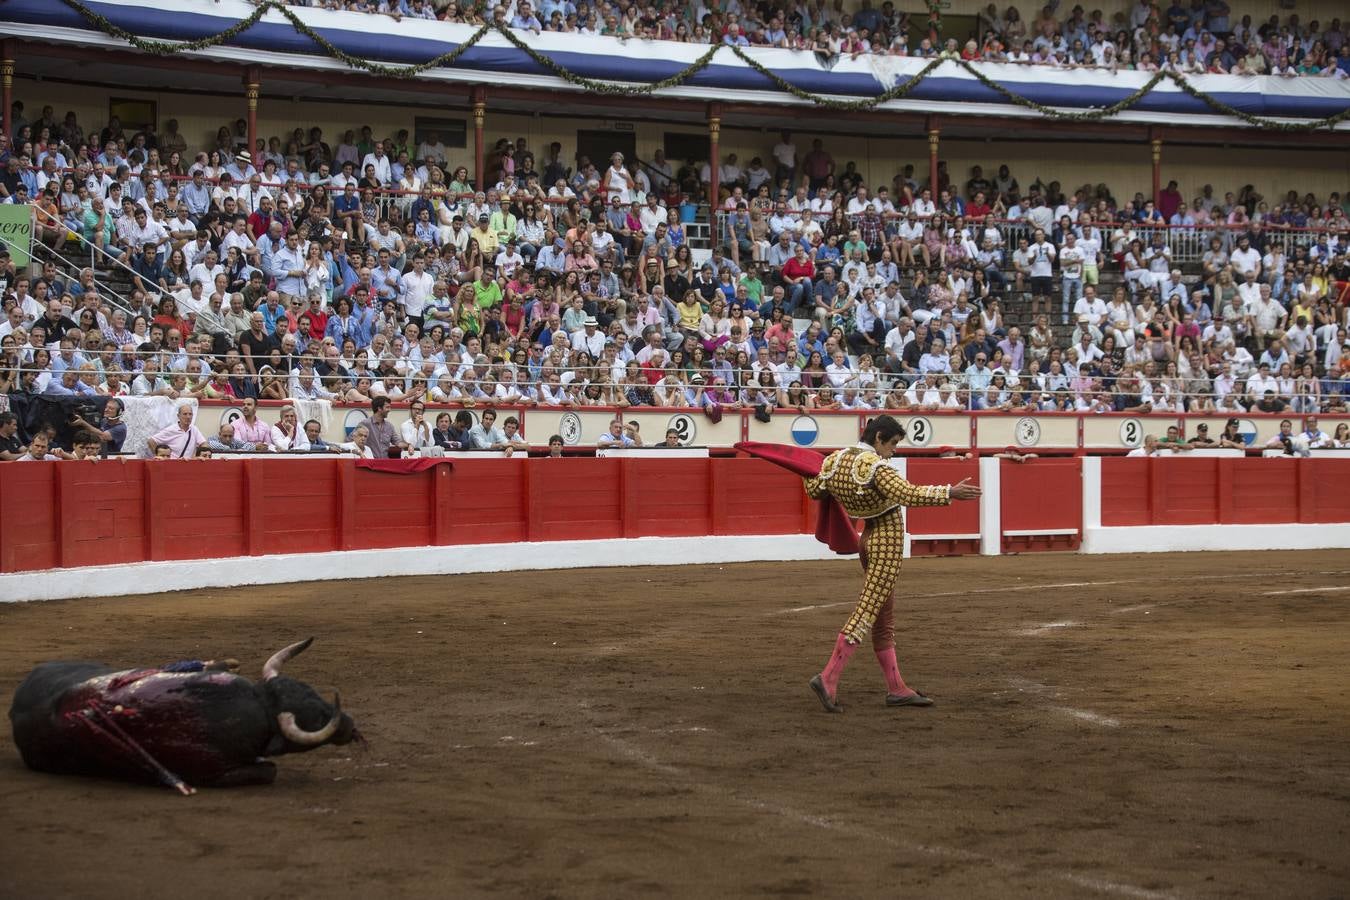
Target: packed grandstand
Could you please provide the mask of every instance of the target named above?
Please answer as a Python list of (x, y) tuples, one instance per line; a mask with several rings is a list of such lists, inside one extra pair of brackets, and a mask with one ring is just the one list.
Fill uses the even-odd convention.
[(825, 59), (869, 53), (926, 58), (942, 57), (1067, 68), (1293, 76), (1350, 77), (1350, 49), (1339, 17), (1323, 27), (1316, 19), (1304, 25), (1297, 14), (1255, 23), (1251, 14), (1235, 16), (1225, 0), (1193, 0), (1189, 6), (1177, 0), (1166, 7), (1139, 0), (1124, 14), (1108, 19), (1099, 8), (1089, 13), (1080, 5), (1060, 17), (1057, 2), (1044, 6), (1034, 18), (1024, 19), (1016, 5), (1001, 10), (993, 3), (979, 13), (981, 40), (935, 39), (927, 14), (912, 16), (888, 0), (877, 8), (868, 0), (852, 11), (818, 0), (794, 5), (791, 9), (753, 2), (636, 4), (618, 3), (575, 4), (568, 0), (544, 0), (534, 6), (527, 0), (492, 7), (426, 0), (291, 0), (290, 5), (382, 14), (401, 22), (405, 17), (477, 25), (489, 21), (525, 32), (544, 32), (738, 46), (808, 50)]
[[(1154, 196), (1118, 196), (1107, 183), (1073, 185), (1013, 171), (991, 147), (989, 163), (930, 181), (908, 164), (879, 184), (830, 154), (820, 138), (771, 133), (756, 157), (669, 161), (659, 147), (642, 159), (589, 158), (574, 147), (501, 138), (473, 172), (433, 132), (414, 142), (408, 129), (382, 135), (356, 123), (339, 135), (304, 125), (251, 142), (244, 121), (222, 123), (209, 146), (188, 138), (169, 117), (161, 129), (85, 120), (43, 101), (39, 85), (15, 102), (0, 158), (3, 201), (35, 207), (36, 264), (17, 269), (4, 249), (1, 391), (15, 405), (32, 396), (164, 397), (243, 401), (323, 400), (368, 405), (379, 397), (402, 406), (672, 407), (699, 410), (979, 410), (1311, 415), (1344, 412), (1350, 388), (1350, 194), (1263, 196), (1249, 184), (1169, 184)], [(1208, 72), (1345, 74), (1347, 47), (1340, 23), (1234, 20), (1225, 3), (1163, 9), (1144, 2), (1109, 25), (1077, 8), (1061, 22), (1051, 6), (1028, 24), (1011, 8), (982, 14), (984, 40), (959, 52), (1054, 64), (1202, 66)], [(890, 3), (845, 14), (817, 3), (783, 14), (733, 2), (721, 9), (521, 3), (489, 13), (513, 27), (811, 48), (832, 53), (933, 51)], [(325, 7), (472, 22), (482, 13), (450, 2), (322, 3)], [(220, 449), (270, 448), (271, 444), (227, 439)], [(437, 427), (422, 439), (460, 446)], [(1335, 433), (1325, 443), (1350, 447), (1350, 434)]]

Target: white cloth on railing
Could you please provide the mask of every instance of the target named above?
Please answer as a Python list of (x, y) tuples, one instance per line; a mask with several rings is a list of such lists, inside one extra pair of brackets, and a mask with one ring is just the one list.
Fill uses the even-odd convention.
[(161, 430), (175, 423), (178, 406), (189, 405), (193, 408), (193, 424), (197, 416), (197, 401), (193, 399), (176, 399), (160, 396), (139, 397), (135, 396), (120, 397), (124, 404), (123, 422), (128, 429), (124, 446), (125, 450), (142, 457), (149, 457), (147, 441)]
[(327, 432), (332, 416), (332, 402), (325, 399), (311, 399), (291, 398), (290, 403), (295, 407), (298, 421), (302, 427), (304, 423), (311, 419), (317, 420), (320, 424), (323, 431)]

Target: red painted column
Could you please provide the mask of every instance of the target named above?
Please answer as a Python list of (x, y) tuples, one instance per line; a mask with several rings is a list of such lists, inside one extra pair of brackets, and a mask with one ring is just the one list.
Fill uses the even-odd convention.
[(473, 103), (475, 166), (475, 179), (477, 190), (482, 191), (486, 190), (485, 183), (484, 160), (484, 126), (486, 106), (486, 90), (481, 86), (475, 86), (472, 92)]
[[(12, 139), (12, 94), (15, 59), (15, 41), (7, 39), (0, 45), (3, 58), (0, 62), (0, 74), (3, 84), (3, 133)], [(16, 148), (10, 148), (16, 152)]]
[(248, 139), (247, 151), (251, 157), (255, 152), (257, 140), (257, 113), (260, 89), (260, 70), (256, 67), (249, 67), (244, 76), (247, 104), (247, 114), (246, 118)]
[(716, 230), (718, 223), (717, 212), (720, 206), (719, 194), (720, 188), (720, 155), (719, 148), (721, 112), (719, 104), (710, 104), (708, 110), (710, 182), (708, 203), (709, 207), (710, 228)]

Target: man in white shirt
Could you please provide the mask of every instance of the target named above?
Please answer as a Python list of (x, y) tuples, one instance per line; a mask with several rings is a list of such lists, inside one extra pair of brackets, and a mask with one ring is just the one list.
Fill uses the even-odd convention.
[(1162, 455), (1164, 449), (1155, 435), (1149, 434), (1145, 436), (1143, 445), (1130, 451), (1126, 456), (1135, 458), (1144, 457), (1157, 457)]
[(1244, 235), (1239, 238), (1239, 246), (1230, 255), (1230, 262), (1237, 273), (1245, 277), (1248, 272), (1253, 272), (1257, 278), (1261, 274), (1261, 256), (1260, 252), (1251, 247), (1249, 238)]
[(837, 391), (854, 380), (856, 374), (849, 366), (847, 357), (842, 350), (836, 350), (830, 363), (826, 367), (826, 378), (828, 383)]
[(912, 408), (933, 410), (942, 407), (943, 399), (937, 384), (939, 379), (936, 375), (930, 372), (925, 372), (906, 391), (904, 395), (905, 402)]
[[(1044, 230), (1038, 227), (1034, 232), (1032, 244), (1027, 248), (1028, 269), (1030, 277), (1032, 300), (1030, 318), (1034, 320), (1036, 316), (1042, 312), (1052, 315), (1051, 296), (1053, 292), (1053, 268), (1056, 252), (1054, 245), (1048, 242)], [(1063, 324), (1067, 324), (1067, 308)]]
[(213, 289), (216, 276), (224, 272), (224, 267), (218, 264), (216, 251), (208, 249), (201, 258), (200, 262), (192, 266), (189, 272), (189, 283), (202, 283), (204, 289)]
[(431, 274), (426, 272), (424, 256), (414, 257), (412, 270), (401, 276), (399, 294), (401, 303), (408, 318), (422, 328), (425, 309), (432, 296), (435, 280)]
[(925, 219), (931, 218), (937, 210), (932, 199), (931, 189), (925, 188), (918, 199), (914, 200), (911, 207), (912, 211), (920, 218)]
[(733, 153), (727, 156), (726, 162), (719, 167), (719, 180), (721, 185), (729, 188), (742, 182), (744, 173), (737, 163), (737, 155)]
[(1216, 312), (1208, 325), (1203, 329), (1201, 339), (1203, 345), (1208, 345), (1212, 340), (1217, 346), (1222, 346), (1235, 339), (1233, 331), (1225, 321), (1222, 312)]
[(925, 261), (926, 268), (930, 263), (923, 240), (924, 226), (918, 219), (918, 212), (912, 206), (905, 218), (897, 227), (897, 238), (894, 246), (898, 249), (899, 265), (912, 266), (917, 264), (915, 253), (919, 253)]
[(887, 372), (897, 374), (902, 371), (902, 358), (905, 347), (915, 339), (911, 320), (906, 317), (900, 319), (896, 326), (892, 328), (887, 332), (884, 343), (886, 357), (884, 367)]
[(1053, 210), (1046, 205), (1043, 198), (1038, 196), (1034, 200), (1031, 208), (1026, 215), (1027, 221), (1035, 228), (1042, 231), (1048, 231), (1053, 225), (1055, 221)]
[[(1064, 238), (1064, 245), (1058, 252), (1062, 283), (1063, 323), (1068, 324), (1070, 311), (1081, 312), (1073, 304), (1084, 298), (1083, 274), (1085, 254), (1077, 245), (1076, 235), (1069, 231)], [(1092, 324), (1100, 324), (1100, 317)]]
[(1259, 350), (1264, 350), (1267, 341), (1278, 338), (1283, 331), (1287, 320), (1287, 310), (1279, 303), (1272, 298), (1270, 285), (1261, 283), (1258, 287), (1258, 300), (1246, 310), (1252, 318), (1254, 336)]
[(641, 211), (639, 216), (644, 234), (649, 236), (655, 233), (657, 226), (667, 221), (668, 215), (667, 209), (660, 204), (659, 198), (654, 192), (647, 195), (647, 204)]
[(816, 196), (810, 200), (810, 208), (813, 214), (822, 219), (827, 219), (833, 212), (833, 203), (825, 186), (821, 186), (817, 191)]
[(425, 139), (417, 148), (417, 158), (425, 162), (437, 162), (443, 164), (447, 161), (447, 146), (440, 140), (437, 132), (432, 131), (428, 133)]
[(876, 209), (877, 207), (873, 200), (869, 198), (867, 188), (859, 185), (854, 196), (849, 199), (846, 209), (846, 213), (851, 216), (857, 215), (861, 215), (869, 209)]
[(383, 141), (376, 141), (372, 152), (367, 154), (363, 160), (361, 168), (363, 172), (370, 166), (374, 166), (375, 176), (383, 186), (390, 183), (392, 179), (391, 160), (385, 152)]
[(247, 222), (243, 216), (237, 216), (231, 229), (225, 236), (221, 243), (221, 253), (228, 256), (228, 251), (232, 248), (237, 248), (241, 256), (248, 261), (251, 266), (260, 267), (260, 257), (256, 244), (247, 228)]
[(1248, 270), (1245, 274), (1237, 289), (1245, 307), (1249, 313), (1253, 312), (1260, 299), (1260, 285), (1257, 281), (1257, 273), (1253, 270)]
[(940, 338), (933, 338), (930, 344), (928, 352), (920, 356), (918, 368), (921, 373), (950, 373), (950, 361), (945, 346), (945, 341)]
[(516, 238), (509, 238), (495, 258), (495, 265), (498, 272), (507, 279), (511, 279), (519, 268), (526, 262), (518, 250)]
[(574, 332), (570, 336), (570, 343), (573, 351), (586, 351), (592, 360), (599, 360), (602, 356), (605, 348), (606, 340), (605, 334), (598, 329), (598, 321), (594, 316), (589, 316), (583, 320), (583, 328)]
[(1090, 285), (1083, 289), (1082, 295), (1075, 305), (1073, 312), (1078, 317), (1087, 316), (1088, 323), (1093, 326), (1102, 327), (1104, 321), (1108, 320), (1108, 307), (1096, 294), (1096, 288)]
[(127, 231), (127, 237), (131, 250), (138, 255), (147, 244), (156, 247), (156, 253), (162, 260), (167, 257), (168, 231), (164, 226), (150, 218), (144, 208), (137, 207), (134, 212), (132, 221)]

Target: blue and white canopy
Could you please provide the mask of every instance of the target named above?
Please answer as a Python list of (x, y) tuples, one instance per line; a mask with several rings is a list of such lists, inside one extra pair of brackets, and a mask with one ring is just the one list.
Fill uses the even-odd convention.
[[(418, 65), (463, 46), (479, 31), (475, 26), (289, 6), (285, 11), (271, 8), (254, 24), (220, 46), (180, 52), (205, 59), (317, 69), (351, 70), (350, 66), (295, 26), (288, 13), (344, 54), (390, 66)], [(709, 52), (707, 45), (549, 33), (512, 32), (553, 67), (542, 63), (502, 34), (489, 30), (448, 67), (430, 68), (413, 76), (428, 81), (504, 82), (568, 92), (587, 90), (559, 76), (559, 67), (578, 77), (627, 85), (646, 85), (678, 74)], [(925, 59), (867, 55), (823, 63), (811, 52), (752, 47), (739, 53), (723, 46), (706, 65), (678, 85), (657, 90), (656, 97), (797, 106), (814, 102), (783, 89), (783, 85), (751, 64), (749, 59), (796, 89), (830, 100), (866, 100), (913, 78), (930, 63)], [(219, 34), (252, 15), (257, 7), (241, 0), (8, 0), (0, 5), (0, 32), (39, 41), (126, 48), (127, 42), (91, 20), (90, 13), (139, 38), (188, 42)], [(1316, 77), (1193, 75), (1184, 78), (1194, 90), (1245, 115), (1292, 123), (1331, 117), (1350, 109), (1350, 80)], [(975, 62), (970, 68), (1016, 95), (1064, 113), (1082, 113), (1116, 104), (1148, 84), (1152, 74)], [(877, 109), (964, 115), (1043, 117), (1045, 113), (1013, 103), (958, 62), (946, 60), (901, 99), (885, 100)], [(1165, 79), (1113, 120), (1133, 123), (1240, 126), (1251, 125)], [(1334, 127), (1350, 131), (1350, 120)]]

